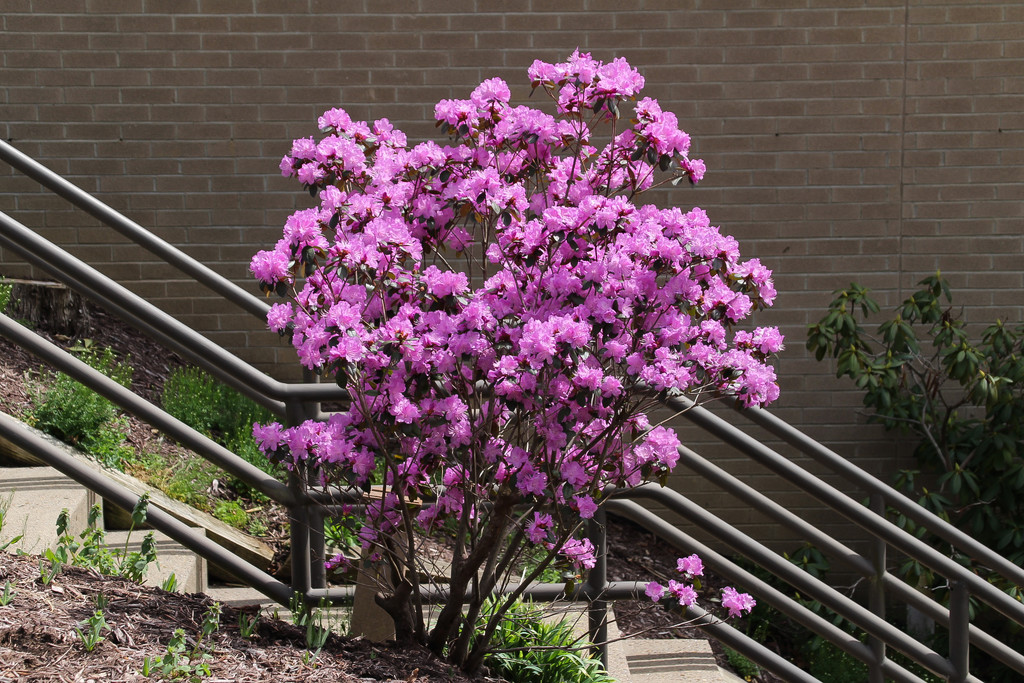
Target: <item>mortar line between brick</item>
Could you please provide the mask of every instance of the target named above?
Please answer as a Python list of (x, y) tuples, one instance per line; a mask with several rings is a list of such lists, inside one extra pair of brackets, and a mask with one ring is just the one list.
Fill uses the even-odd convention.
[(903, 64), (903, 73), (901, 99), (901, 109), (899, 139), (900, 146), (898, 195), (899, 201), (899, 210), (897, 220), (897, 302), (903, 301), (903, 247), (905, 167), (907, 102), (909, 67), (909, 0), (905, 0), (904, 9)]

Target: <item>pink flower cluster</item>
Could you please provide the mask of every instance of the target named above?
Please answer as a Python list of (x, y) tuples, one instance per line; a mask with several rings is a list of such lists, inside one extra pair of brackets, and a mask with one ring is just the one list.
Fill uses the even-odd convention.
[[(696, 577), (703, 575), (703, 565), (701, 559), (695, 554), (685, 558), (679, 558), (677, 562), (677, 570), (683, 576), (684, 581), (669, 580), (667, 587), (655, 582), (646, 583), (645, 593), (652, 601), (659, 602), (668, 595), (683, 607), (690, 606), (696, 602), (698, 595), (691, 582)], [(721, 602), (723, 607), (727, 609), (729, 617), (738, 617), (750, 612), (756, 604), (754, 598), (746, 593), (739, 593), (734, 587), (724, 587), (721, 592)]]
[[(745, 405), (764, 405), (779, 395), (769, 357), (783, 347), (776, 328), (734, 332), (732, 327), (776, 297), (769, 272), (756, 260), (742, 262), (735, 239), (721, 234), (702, 210), (663, 209), (635, 202), (650, 187), (683, 179), (699, 182), (705, 164), (688, 157), (690, 138), (650, 97), (635, 103), (635, 120), (600, 149), (591, 145), (591, 125), (620, 119), (619, 105), (638, 96), (644, 78), (622, 58), (606, 64), (576, 51), (564, 64), (533, 63), (528, 75), (555, 103), (556, 115), (509, 103), (509, 87), (499, 79), (487, 79), (465, 100), (444, 100), (435, 107), (436, 120), (455, 142), (442, 146), (429, 141), (411, 147), (385, 118), (368, 124), (334, 108), (320, 117), (321, 139), (299, 138), (281, 162), (282, 173), (303, 183), (319, 204), (291, 215), (275, 248), (255, 254), (250, 269), (265, 292), (291, 293), (291, 301), (271, 307), (269, 328), (289, 335), (303, 365), (334, 377), (352, 396), (350, 408), (324, 423), (256, 426), (254, 433), (268, 456), (293, 466), (302, 462), (318, 469), (325, 481), (363, 485), (376, 470), (389, 493), (369, 507), (362, 536), (368, 547), (403, 521), (398, 511), (411, 499), (425, 500), (415, 519), (428, 532), (448, 516), (471, 515), (504, 497), (529, 508), (516, 522), (528, 542), (556, 549), (575, 567), (593, 566), (593, 547), (570, 538), (580, 519), (592, 517), (607, 485), (632, 486), (664, 476), (678, 461), (675, 433), (647, 421), (651, 390), (676, 394), (709, 390), (736, 396)], [(554, 512), (573, 510), (575, 523)]]

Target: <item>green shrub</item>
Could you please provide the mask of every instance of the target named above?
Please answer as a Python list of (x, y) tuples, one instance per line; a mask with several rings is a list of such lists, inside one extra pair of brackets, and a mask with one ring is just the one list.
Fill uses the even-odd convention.
[(197, 368), (180, 368), (173, 371), (164, 384), (161, 402), (164, 410), (174, 417), (200, 432), (208, 435), (212, 434), (216, 418), (216, 411), (219, 406), (220, 389), (218, 383), (210, 376)]
[[(98, 431), (102, 425), (112, 420), (117, 414), (113, 404), (92, 390), (65, 374), (59, 372), (54, 375), (54, 382), (40, 397), (36, 396), (36, 406), (33, 412), (34, 421), (37, 428), (68, 443), (77, 444)], [(86, 363), (126, 387), (130, 386), (132, 369), (128, 365), (118, 362), (112, 350), (108, 348), (99, 351), (87, 341), (84, 345), (70, 349)]]
[(236, 391), (222, 384), (208, 374), (197, 368), (187, 367), (174, 370), (168, 378), (163, 388), (162, 407), (170, 414), (198, 431), (214, 437), (222, 443), (232, 439), (240, 432), (250, 433), (254, 422), (266, 422), (273, 418), (270, 412)]
[[(870, 421), (912, 436), (917, 445), (913, 454), (920, 470), (900, 471), (894, 485), (929, 510), (1018, 564), (1024, 563), (1024, 361), (1024, 325), (1009, 325), (997, 320), (976, 336), (965, 321), (962, 308), (954, 307), (949, 285), (938, 273), (919, 282), (920, 287), (879, 324), (876, 334), (867, 333), (860, 324), (881, 310), (867, 289), (854, 283), (846, 290), (837, 290), (825, 316), (809, 328), (807, 346), (820, 359), (835, 357), (837, 377), (849, 377), (862, 392)], [(897, 523), (1020, 600), (1024, 594), (1019, 586), (989, 573), (985, 565), (959, 553), (896, 510), (890, 510)], [(991, 609), (977, 605), (971, 622), (1018, 650), (1024, 647), (1024, 634)], [(907, 582), (943, 601), (948, 597), (948, 581), (924, 565), (909, 559), (898, 569)], [(993, 660), (976, 662), (972, 673), (987, 681), (1017, 681), (1020, 677)]]
[[(572, 623), (567, 620), (551, 623), (543, 620), (542, 610), (518, 601), (502, 619), (490, 644), (491, 651), (484, 661), (492, 673), (513, 683), (610, 683), (614, 681), (602, 667), (600, 660), (590, 656), (586, 642), (574, 636)], [(491, 603), (483, 608), (485, 617), (492, 613), (495, 605)]]
[(86, 433), (82, 438), (80, 444), (85, 451), (95, 457), (97, 461), (109, 468), (124, 471), (126, 463), (133, 463), (136, 459), (135, 449), (124, 440), (127, 429), (127, 421), (122, 417), (102, 423), (94, 432)]
[(742, 654), (728, 647), (724, 647), (724, 653), (729, 664), (738, 675), (748, 681), (761, 674), (760, 669), (757, 665)]
[(221, 500), (216, 503), (214, 508), (213, 515), (222, 521), (232, 526), (241, 530), (247, 529), (249, 520), (248, 515), (241, 505), (238, 501), (231, 501)]

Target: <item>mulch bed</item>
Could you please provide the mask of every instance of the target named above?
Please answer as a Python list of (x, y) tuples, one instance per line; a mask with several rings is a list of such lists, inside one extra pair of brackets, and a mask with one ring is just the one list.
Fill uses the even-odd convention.
[[(0, 681), (143, 681), (144, 659), (164, 656), (174, 629), (183, 628), (188, 638), (187, 649), (193, 648), (202, 622), (212, 602), (207, 595), (171, 593), (100, 575), (90, 570), (66, 566), (48, 587), (41, 584), (39, 557), (0, 553), (0, 590), (9, 581), (15, 594), (12, 603), (0, 607)], [(313, 657), (306, 650), (305, 629), (262, 616), (253, 637), (243, 638), (239, 629), (239, 610), (223, 607), (219, 630), (206, 640), (211, 657), (209, 683), (228, 681), (304, 681), (437, 683), (444, 681), (463, 683), (496, 679), (468, 678), (420, 648), (371, 643), (363, 639), (330, 636), (322, 650)], [(93, 614), (98, 593), (108, 600), (104, 613), (109, 629), (101, 632), (105, 639), (89, 653), (75, 629)]]

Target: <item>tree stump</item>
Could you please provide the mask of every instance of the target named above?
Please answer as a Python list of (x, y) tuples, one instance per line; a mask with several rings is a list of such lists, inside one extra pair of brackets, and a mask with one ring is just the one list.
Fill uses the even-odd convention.
[(8, 311), (9, 316), (30, 322), (34, 327), (55, 334), (75, 338), (89, 329), (89, 314), (81, 296), (60, 283), (17, 279), (4, 279), (5, 283), (13, 286)]

